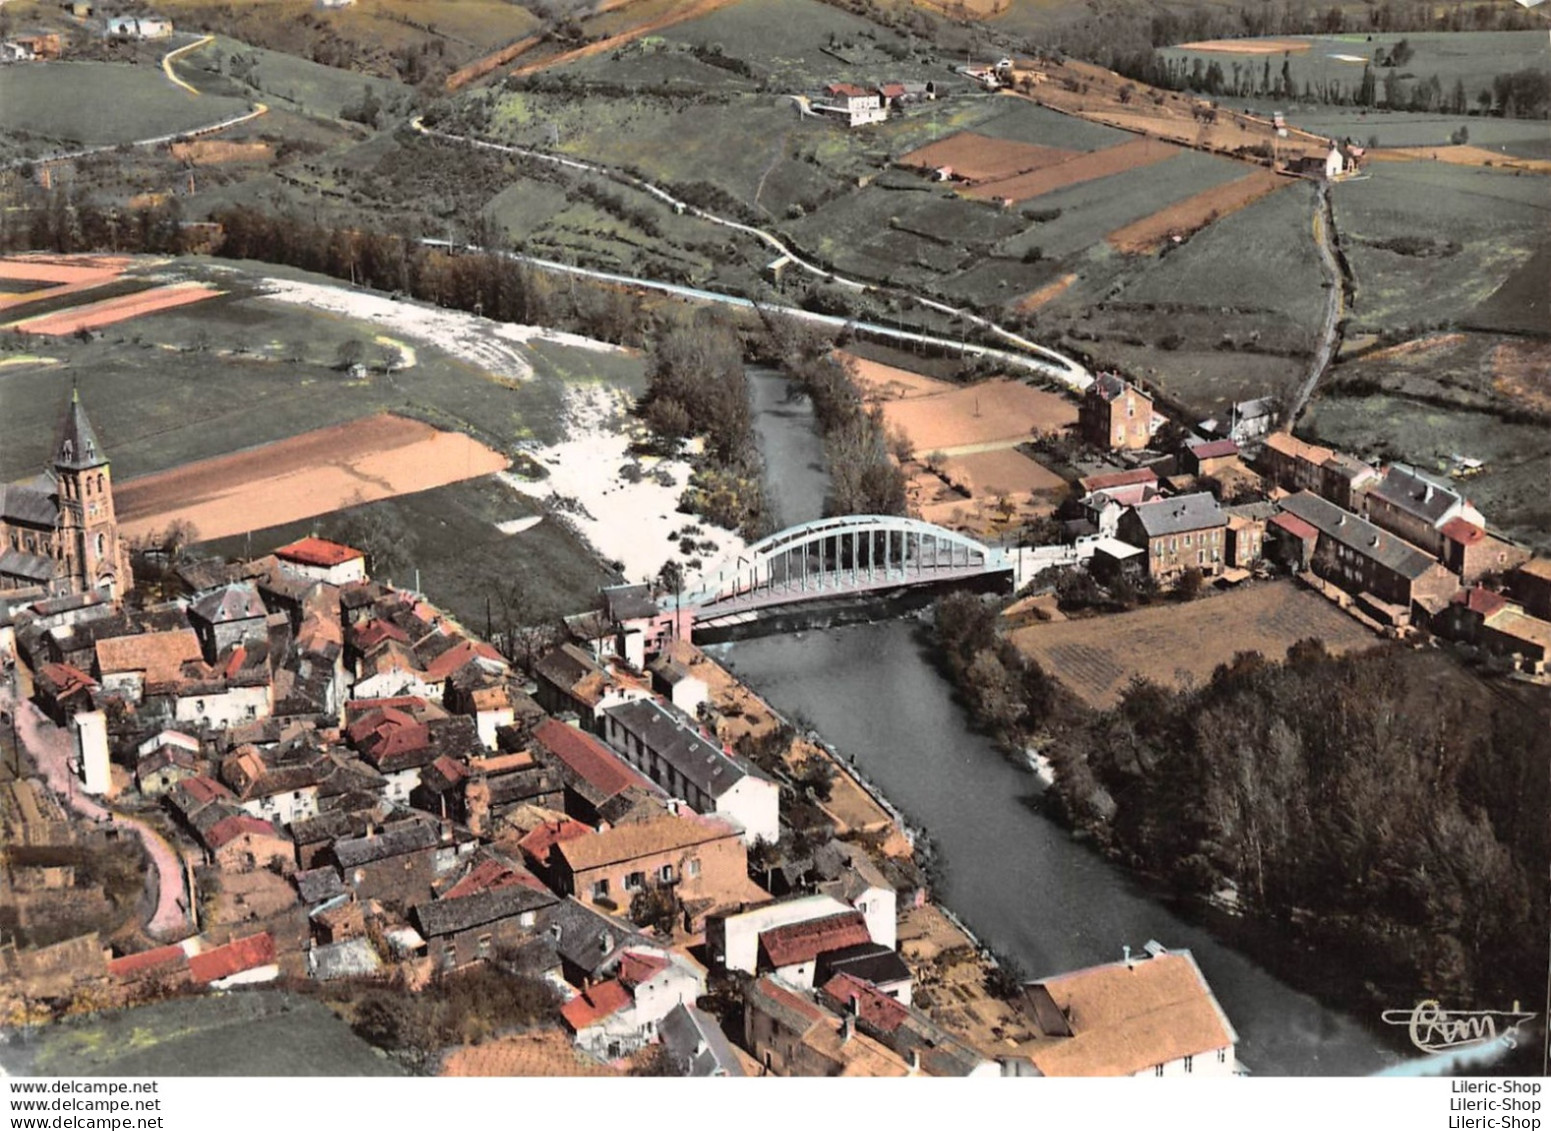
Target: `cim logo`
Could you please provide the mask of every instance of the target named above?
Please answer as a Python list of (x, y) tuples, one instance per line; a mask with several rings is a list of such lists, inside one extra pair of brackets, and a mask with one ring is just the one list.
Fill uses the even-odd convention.
[(1387, 1010), (1381, 1015), (1384, 1023), (1407, 1027), (1412, 1044), (1421, 1051), (1434, 1053), (1486, 1044), (1500, 1039), (1510, 1048), (1518, 1047), (1516, 1037), (1521, 1025), (1534, 1018), (1535, 1014), (1521, 1011), (1519, 1002), (1515, 1001), (1511, 1011), (1478, 1010), (1474, 1011), (1445, 1011), (1437, 1001), (1427, 1000), (1419, 1003), (1411, 1010)]

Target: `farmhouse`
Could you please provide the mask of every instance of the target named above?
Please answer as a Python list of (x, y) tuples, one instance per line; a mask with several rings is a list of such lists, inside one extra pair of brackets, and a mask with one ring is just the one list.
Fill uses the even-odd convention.
[(1267, 437), (1261, 453), (1261, 466), (1266, 475), (1278, 486), (1289, 492), (1306, 491), (1320, 491), (1324, 480), (1324, 465), (1335, 454), (1331, 449), (1301, 441), (1287, 433), (1276, 433)]
[(1102, 450), (1139, 450), (1147, 447), (1152, 433), (1153, 401), (1148, 395), (1113, 374), (1099, 374), (1087, 389), (1079, 406), (1079, 430), (1084, 441)]
[(1481, 527), (1462, 517), (1455, 517), (1442, 524), (1438, 529), (1443, 541), (1442, 558), (1446, 566), (1461, 577), (1462, 582), (1469, 585), (1489, 573), (1503, 574), (1529, 558), (1528, 550), (1490, 534)]
[(1146, 551), (1148, 576), (1161, 583), (1175, 579), (1189, 569), (1197, 569), (1207, 576), (1217, 576), (1223, 572), (1227, 517), (1213, 496), (1204, 492), (1141, 503), (1121, 517), (1118, 529), (1119, 539)]
[(174, 31), (172, 21), (164, 17), (153, 15), (122, 15), (108, 18), (106, 22), (106, 34), (109, 38), (136, 39), (144, 40), (170, 37)]
[(282, 573), (307, 580), (339, 585), (365, 581), (367, 577), (364, 553), (342, 544), (315, 537), (307, 537), (278, 548), (273, 552)]
[(831, 101), (812, 103), (812, 108), (816, 113), (844, 120), (848, 126), (853, 128), (887, 120), (888, 111), (881, 94), (850, 83), (832, 83), (826, 87), (824, 93)]

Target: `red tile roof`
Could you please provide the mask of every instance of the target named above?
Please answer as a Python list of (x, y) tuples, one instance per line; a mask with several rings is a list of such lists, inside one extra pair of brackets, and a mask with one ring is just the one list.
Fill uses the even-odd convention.
[(870, 92), (862, 87), (848, 83), (832, 83), (826, 88), (827, 92), (833, 96), (856, 97), (866, 97)]
[(110, 976), (120, 979), (133, 979), (155, 972), (170, 972), (183, 969), (187, 964), (187, 956), (180, 946), (170, 945), (110, 960), (107, 967)]
[(405, 644), (410, 642), (407, 633), (397, 625), (379, 618), (374, 618), (353, 631), (352, 640), (355, 647), (362, 652), (369, 651), (386, 640), (393, 639)]
[(1158, 479), (1157, 474), (1150, 468), (1139, 468), (1131, 470), (1097, 474), (1080, 479), (1079, 484), (1087, 493), (1136, 484), (1156, 484)]
[(1476, 586), (1466, 590), (1459, 591), (1451, 599), (1452, 603), (1461, 604), (1486, 618), (1508, 606), (1509, 602), (1501, 594), (1481, 586)]
[(632, 988), (647, 982), (670, 966), (670, 961), (665, 957), (632, 951), (627, 951), (622, 957), (617, 976), (619, 981), (624, 985)]
[(835, 1003), (836, 1008), (845, 1011), (854, 1009), (859, 1020), (867, 1022), (881, 1032), (892, 1033), (910, 1019), (909, 1011), (899, 1002), (873, 985), (848, 974), (843, 973), (834, 975), (821, 989), (821, 993)]
[(521, 885), (542, 892), (548, 891), (541, 881), (525, 870), (513, 868), (496, 859), (485, 859), (474, 865), (467, 874), (440, 895), (442, 899), (454, 899)]
[(1283, 529), (1304, 541), (1310, 541), (1318, 538), (1318, 530), (1309, 523), (1295, 515), (1283, 512), (1278, 514), (1271, 519), (1270, 523)]
[(228, 788), (219, 782), (205, 775), (197, 775), (184, 780), (180, 786), (192, 799), (203, 804), (223, 799), (231, 799), (234, 795)]
[(812, 960), (824, 952), (872, 942), (863, 915), (855, 910), (773, 928), (759, 934), (759, 944), (774, 968), (780, 968)]
[(96, 682), (88, 675), (72, 665), (61, 663), (50, 662), (42, 665), (38, 671), (55, 689), (56, 697), (62, 697), (97, 687)]
[(543, 748), (562, 762), (580, 777), (605, 795), (613, 796), (632, 786), (652, 790), (651, 783), (597, 739), (556, 719), (548, 718), (533, 730), (533, 737)]
[(1198, 459), (1210, 459), (1236, 455), (1240, 452), (1238, 445), (1232, 440), (1225, 439), (1190, 445), (1187, 450)]
[(353, 559), (365, 557), (363, 552), (342, 544), (315, 537), (307, 537), (274, 550), (276, 557), (312, 566), (327, 568), (342, 564)]
[(245, 814), (240, 814), (224, 818), (211, 826), (205, 837), (206, 844), (213, 850), (217, 850), (239, 837), (246, 834), (276, 838), (282, 838), (282, 834), (270, 822)]
[(274, 963), (276, 959), (274, 940), (268, 932), (262, 932), (192, 956), (189, 961), (191, 975), (197, 982), (211, 982), (230, 977), (236, 974)]
[(352, 699), (346, 702), (346, 717), (355, 716), (355, 721), (367, 714), (377, 710), (392, 708), (412, 714), (426, 709), (429, 704), (422, 696), (398, 696), (378, 699)]
[(532, 830), (518, 841), (518, 848), (528, 857), (542, 864), (548, 861), (550, 850), (555, 844), (590, 835), (593, 830), (586, 825), (566, 817), (564, 820), (545, 822)]
[(573, 1032), (578, 1032), (630, 1006), (633, 1000), (628, 990), (616, 979), (591, 987), (562, 1007), (562, 1017)]
[(396, 707), (385, 707), (370, 711), (360, 717), (347, 728), (347, 734), (353, 746), (378, 763), (390, 755), (424, 749), (430, 742), (429, 727)]
[(1483, 540), (1487, 536), (1484, 530), (1460, 517), (1455, 517), (1444, 524), (1439, 528), (1441, 533), (1450, 540), (1464, 545), (1473, 545)]

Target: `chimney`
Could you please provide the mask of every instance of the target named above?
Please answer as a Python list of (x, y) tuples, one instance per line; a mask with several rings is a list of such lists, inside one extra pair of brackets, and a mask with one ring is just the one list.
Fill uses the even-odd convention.
[(1131, 957), (1129, 945), (1123, 945), (1123, 959), (1128, 969), (1131, 968)]
[(859, 1014), (859, 995), (853, 992), (849, 995), (848, 1006), (848, 1013), (853, 1017)]
[(913, 1047), (910, 1051), (910, 1069), (911, 1075), (919, 1075), (921, 1071), (920, 1051)]
[(1425, 487), (1423, 499), (1424, 502), (1431, 502), (1434, 494), (1434, 486), (1429, 482)]
[(848, 1012), (843, 1019), (841, 1034), (841, 1045), (847, 1044), (852, 1038), (855, 1032), (855, 1017)]

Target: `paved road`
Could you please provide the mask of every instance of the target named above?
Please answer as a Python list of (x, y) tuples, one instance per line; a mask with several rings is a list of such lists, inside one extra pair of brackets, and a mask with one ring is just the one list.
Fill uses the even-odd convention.
[[(713, 224), (753, 236), (778, 254), (788, 257), (794, 267), (852, 291), (881, 293), (911, 299), (920, 305), (980, 327), (1024, 353), (1022, 355), (979, 347), (965, 347), (965, 352), (1007, 360), (1054, 377), (1080, 392), (1093, 380), (1087, 370), (1075, 360), (1013, 332), (976, 313), (905, 291), (845, 277), (807, 260), (771, 232), (716, 215), (677, 198), (655, 184), (616, 169), (524, 147), (489, 142), (427, 127), (418, 116), (411, 123), (412, 128), (426, 136), (537, 160), (578, 171), (599, 175), (647, 193), (677, 213), (692, 215)], [(657, 282), (567, 268), (576, 273), (717, 301), (753, 306), (751, 301)], [(904, 332), (854, 320), (814, 317), (839, 325), (854, 324), (899, 340), (940, 344), (958, 348), (963, 344), (955, 340)], [(551, 269), (567, 266), (519, 256), (515, 257)], [(780, 308), (783, 313), (794, 313), (790, 308)]]
[(95, 821), (107, 819), (136, 833), (144, 845), (154, 868), (157, 893), (156, 909), (145, 927), (148, 933), (159, 939), (179, 940), (191, 933), (184, 898), (182, 861), (176, 852), (156, 830), (138, 819), (112, 811), (81, 791), (69, 767), (74, 745), (68, 732), (56, 726), (30, 701), (16, 706), (9, 689), (0, 689), (0, 708), (13, 711), (18, 737), (49, 786), (77, 814)]

